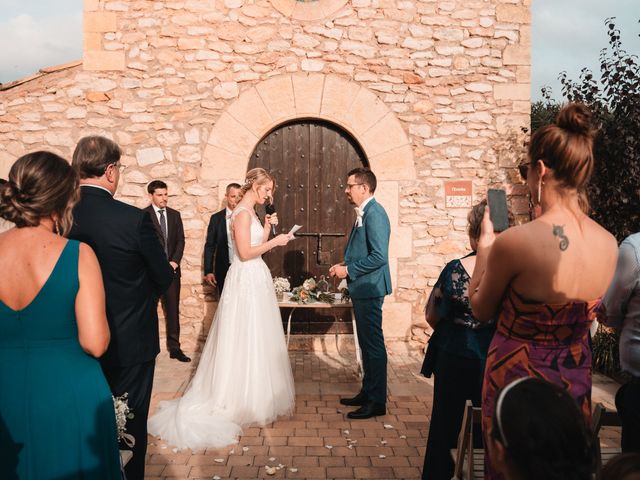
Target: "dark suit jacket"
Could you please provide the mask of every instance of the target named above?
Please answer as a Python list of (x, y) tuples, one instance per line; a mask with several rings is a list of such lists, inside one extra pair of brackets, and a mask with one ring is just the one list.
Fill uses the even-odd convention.
[[(207, 232), (204, 253), (204, 274), (214, 273), (218, 281), (225, 279), (229, 266), (228, 239), (226, 225), (226, 208), (211, 216)], [(214, 255), (215, 257), (215, 266), (214, 263)]]
[[(180, 213), (177, 210), (165, 207), (166, 215), (168, 235), (167, 242), (167, 261), (172, 261), (178, 264), (177, 274), (180, 274), (179, 266), (184, 253), (185, 243), (184, 229)], [(159, 238), (164, 249), (164, 239), (162, 235), (158, 218), (152, 205), (148, 205), (144, 210), (149, 212)]]
[(74, 209), (74, 225), (69, 237), (89, 244), (97, 255), (102, 271), (106, 296), (107, 317), (111, 333), (111, 340), (107, 351), (100, 360), (104, 366), (129, 366), (153, 360), (159, 352), (159, 339), (157, 309), (157, 299), (173, 281), (174, 273), (167, 260), (148, 212), (116, 200), (105, 190), (84, 185), (81, 189), (81, 199)]

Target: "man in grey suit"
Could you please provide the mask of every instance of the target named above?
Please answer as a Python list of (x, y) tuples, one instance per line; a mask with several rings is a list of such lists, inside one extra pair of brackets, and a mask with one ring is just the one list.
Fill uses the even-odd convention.
[(369, 168), (358, 168), (349, 172), (345, 192), (349, 201), (355, 206), (357, 218), (351, 231), (345, 252), (344, 262), (332, 266), (329, 271), (330, 275), (340, 278), (346, 278), (353, 305), (359, 344), (362, 352), (363, 366), (363, 381), (361, 391), (354, 398), (344, 398), (340, 400), (341, 404), (361, 407), (347, 415), (350, 419), (364, 419), (386, 414), (387, 376), (387, 357), (382, 328), (382, 307), (385, 296), (392, 292), (388, 258), (388, 251), (390, 235), (390, 223), (385, 210), (373, 197), (377, 184), (375, 174)]

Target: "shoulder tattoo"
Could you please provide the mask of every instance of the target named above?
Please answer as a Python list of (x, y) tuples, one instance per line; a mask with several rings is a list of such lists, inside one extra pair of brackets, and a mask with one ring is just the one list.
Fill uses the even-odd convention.
[(569, 241), (568, 237), (564, 234), (564, 229), (562, 225), (553, 225), (553, 235), (558, 237), (560, 241), (559, 246), (559, 247), (561, 251), (565, 251), (568, 247), (569, 245)]

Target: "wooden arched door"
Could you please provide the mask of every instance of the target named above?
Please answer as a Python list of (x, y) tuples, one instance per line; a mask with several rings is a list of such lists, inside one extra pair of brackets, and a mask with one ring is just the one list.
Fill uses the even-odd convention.
[[(329, 266), (342, 260), (348, 237), (355, 219), (355, 214), (344, 193), (347, 174), (351, 169), (369, 165), (360, 146), (348, 133), (331, 123), (319, 120), (297, 120), (279, 126), (263, 138), (256, 147), (251, 157), (249, 168), (262, 167), (271, 172), (276, 178), (274, 202), (279, 218), (279, 232), (286, 232), (295, 224), (302, 225), (301, 236), (282, 248), (277, 248), (264, 255), (265, 261), (270, 268), (273, 276), (283, 276), (289, 278), (292, 286), (300, 285), (306, 278), (326, 276)], [(309, 313), (302, 321), (302, 312), (296, 312), (295, 331), (316, 333), (329, 330), (328, 320), (317, 313)], [(336, 282), (330, 281), (332, 288), (337, 287)]]

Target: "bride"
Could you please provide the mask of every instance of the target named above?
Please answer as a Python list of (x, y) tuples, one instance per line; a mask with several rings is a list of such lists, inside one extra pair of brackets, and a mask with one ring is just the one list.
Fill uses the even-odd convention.
[(256, 168), (249, 171), (241, 191), (242, 199), (232, 213), (231, 225), (234, 253), (234, 260), (229, 269), (216, 313), (195, 374), (183, 397), (170, 401), (160, 402), (157, 412), (148, 422), (148, 431), (152, 434), (179, 448), (199, 449), (208, 447), (219, 448), (236, 442), (243, 426), (251, 424), (267, 425), (281, 415), (291, 415), (294, 407), (294, 384), (279, 311), (270, 272), (260, 256), (274, 247), (286, 245), (291, 238), (285, 233), (268, 240), (271, 225), (277, 224), (277, 215), (267, 216), (264, 227), (255, 214), (254, 205), (263, 203), (271, 196), (274, 186), (273, 178), (263, 169)]

